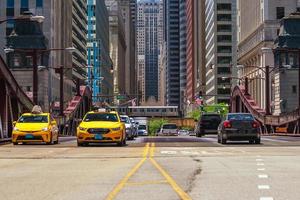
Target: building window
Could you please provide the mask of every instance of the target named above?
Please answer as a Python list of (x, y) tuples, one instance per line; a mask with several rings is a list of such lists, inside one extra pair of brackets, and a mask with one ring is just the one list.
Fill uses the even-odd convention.
[(21, 0), (21, 4), (20, 13), (22, 14), (27, 11), (29, 10), (29, 4), (28, 0)]
[(285, 8), (283, 7), (276, 7), (276, 11), (277, 19), (282, 19), (285, 15)]
[(218, 46), (217, 48), (217, 52), (220, 53), (232, 53), (232, 47), (230, 46)]
[(231, 93), (231, 89), (229, 88), (224, 88), (226, 89), (222, 88), (219, 88), (218, 90), (218, 94), (223, 95), (230, 95)]
[(230, 42), (231, 44), (232, 40), (232, 36), (230, 35), (218, 35), (217, 38), (217, 42)]
[(231, 21), (231, 14), (218, 14), (217, 17), (217, 21)]
[(43, 0), (36, 0), (36, 8), (42, 8), (43, 6)]
[(220, 11), (231, 11), (231, 4), (225, 3), (220, 4), (222, 3), (218, 4), (217, 5), (217, 10)]
[(297, 93), (297, 87), (298, 86), (294, 85), (292, 87), (292, 93), (295, 94)]
[(230, 64), (232, 60), (232, 58), (227, 56), (219, 56), (218, 58), (218, 62), (217, 60), (218, 64)]
[(231, 25), (217, 25), (217, 32), (231, 32), (232, 28)]

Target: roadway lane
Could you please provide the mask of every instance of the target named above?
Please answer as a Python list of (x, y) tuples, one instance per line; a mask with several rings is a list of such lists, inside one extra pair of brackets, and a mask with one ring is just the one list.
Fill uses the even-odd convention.
[(263, 137), (263, 145), (250, 145), (246, 143), (233, 143), (226, 145), (216, 144), (216, 136), (208, 136), (200, 138), (185, 136), (177, 137), (145, 137), (130, 141), (126, 147), (118, 147), (114, 145), (93, 145), (89, 147), (76, 147), (75, 137), (61, 138), (59, 145), (22, 145), (14, 146), (10, 144), (0, 146), (0, 187), (1, 199), (10, 200), (38, 200), (42, 199), (47, 200), (77, 200), (111, 199), (130, 200), (134, 199), (155, 200), (159, 199), (166, 200), (188, 199), (219, 200), (227, 200), (240, 199), (247, 200), (257, 199), (261, 200), (282, 199), (296, 200), (300, 199), (298, 188), (300, 181), (300, 138), (274, 137)]

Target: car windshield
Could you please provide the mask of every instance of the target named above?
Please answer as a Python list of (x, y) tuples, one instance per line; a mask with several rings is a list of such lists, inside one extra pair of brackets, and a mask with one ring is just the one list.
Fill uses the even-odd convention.
[(229, 115), (228, 116), (228, 120), (232, 120), (245, 121), (250, 121), (254, 120), (253, 116), (250, 114), (231, 114)]
[(146, 130), (146, 125), (139, 125), (138, 129), (141, 130)]
[(167, 125), (163, 125), (163, 129), (177, 129), (177, 125), (173, 124), (165, 124)]
[(83, 121), (87, 122), (96, 121), (103, 121), (118, 122), (118, 118), (116, 114), (106, 113), (95, 113), (91, 114), (87, 114)]
[(48, 117), (45, 115), (29, 115), (27, 116), (21, 116), (18, 122), (19, 123), (48, 123)]
[(121, 121), (128, 124), (129, 122), (130, 124), (130, 121), (128, 117), (123, 117), (125, 116), (122, 117), (121, 115)]

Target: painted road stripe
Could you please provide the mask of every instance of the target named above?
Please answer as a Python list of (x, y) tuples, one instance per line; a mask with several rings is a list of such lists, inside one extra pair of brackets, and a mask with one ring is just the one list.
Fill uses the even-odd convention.
[(187, 155), (198, 155), (201, 153), (197, 152), (185, 151), (181, 151), (182, 154)]
[(265, 168), (257, 168), (258, 171), (265, 171)]
[(173, 155), (177, 154), (177, 151), (161, 151), (161, 154), (166, 154)]
[(266, 190), (270, 189), (270, 186), (268, 185), (258, 185), (258, 189), (262, 190)]
[(260, 197), (260, 200), (274, 200), (274, 198), (272, 197)]
[(263, 159), (256, 159), (257, 162), (263, 162)]
[(264, 179), (268, 178), (268, 175), (266, 174), (261, 174), (257, 176), (259, 177), (258, 178)]
[[(175, 181), (163, 168), (163, 167), (158, 164), (153, 158), (150, 153), (150, 160), (152, 163), (158, 170), (161, 174), (163, 176), (164, 176), (167, 181), (171, 186), (173, 189), (178, 195), (181, 199), (182, 200), (192, 200), (192, 198), (178, 185)], [(155, 149), (155, 145), (153, 145), (152, 148)]]
[(106, 200), (113, 200), (121, 190), (124, 187), (131, 176), (136, 173), (136, 172), (143, 164), (146, 161), (148, 153), (149, 153), (149, 144), (148, 142), (144, 148), (143, 155), (143, 159), (134, 166), (127, 174), (118, 184), (108, 195), (106, 198)]
[(264, 166), (266, 164), (262, 163), (257, 163), (257, 166)]

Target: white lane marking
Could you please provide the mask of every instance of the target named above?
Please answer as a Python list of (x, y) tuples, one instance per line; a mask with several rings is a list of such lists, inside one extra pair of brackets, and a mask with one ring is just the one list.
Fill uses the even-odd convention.
[(265, 168), (257, 168), (258, 171), (265, 171)]
[(260, 200), (274, 200), (273, 197), (260, 197)]
[(182, 154), (187, 155), (198, 155), (201, 153), (197, 152), (185, 151), (181, 151)]
[(257, 176), (259, 177), (258, 178), (264, 179), (268, 178), (268, 175), (266, 174), (261, 174)]
[(166, 154), (173, 155), (178, 153), (175, 151), (161, 151), (161, 154)]
[(290, 141), (281, 140), (268, 138), (264, 138), (261, 140), (270, 141), (277, 142), (286, 143)]
[(208, 152), (206, 151), (201, 151), (202, 154), (208, 154)]
[(270, 186), (268, 185), (258, 185), (258, 189), (261, 190), (266, 190), (270, 189)]
[(262, 162), (264, 160), (262, 159), (256, 159), (257, 162)]
[(255, 156), (258, 158), (259, 158), (262, 156), (260, 155)]
[(257, 166), (264, 166), (266, 164), (262, 163), (257, 163)]

